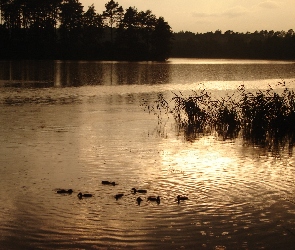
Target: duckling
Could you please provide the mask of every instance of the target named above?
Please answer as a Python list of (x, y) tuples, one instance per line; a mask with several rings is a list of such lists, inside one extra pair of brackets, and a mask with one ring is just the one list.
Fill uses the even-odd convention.
[(141, 189), (138, 190), (135, 188), (130, 189), (134, 192), (134, 194), (138, 192), (139, 193), (147, 193), (147, 190)]
[(77, 196), (81, 199), (83, 198), (81, 197), (92, 197), (93, 195), (88, 193), (82, 194), (80, 191)]
[(73, 192), (73, 190), (72, 189), (64, 190), (66, 189), (64, 189), (57, 190), (57, 193), (60, 194), (72, 194)]
[(118, 193), (120, 194), (117, 194), (114, 196), (117, 201), (119, 199), (123, 196), (125, 195), (122, 193)]
[(188, 197), (186, 196), (182, 196), (178, 195), (177, 198), (178, 203), (180, 203), (181, 200), (188, 200)]
[(112, 186), (118, 185), (114, 182), (106, 181), (102, 181), (102, 184), (105, 185), (114, 185)]
[(141, 197), (139, 197), (135, 200), (137, 200), (137, 204), (140, 205), (142, 201), (143, 201)]
[(155, 197), (157, 196), (150, 196), (146, 199), (149, 201), (156, 201), (158, 205), (159, 203), (160, 205), (160, 197), (159, 196)]

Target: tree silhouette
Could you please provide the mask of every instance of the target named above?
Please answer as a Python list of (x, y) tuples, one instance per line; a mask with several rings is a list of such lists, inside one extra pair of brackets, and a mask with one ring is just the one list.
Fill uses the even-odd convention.
[(83, 18), (83, 52), (85, 55), (89, 55), (89, 59), (90, 59), (94, 58), (100, 54), (99, 52), (102, 48), (101, 47), (100, 41), (102, 37), (103, 31), (103, 20), (101, 15), (97, 14), (93, 4), (89, 6), (87, 11), (84, 13)]
[(116, 2), (111, 0), (105, 4), (105, 11), (101, 14), (96, 13), (94, 5), (89, 6), (85, 13), (82, 4), (77, 0), (49, 0), (45, 1), (35, 0), (0, 0), (0, 58), (41, 59), (92, 59), (115, 60), (166, 60), (169, 56), (178, 57), (234, 58), (265, 59), (295, 59), (295, 34), (293, 30), (283, 31), (264, 30), (252, 32), (240, 33), (228, 30), (223, 33), (219, 30), (202, 33), (183, 32), (173, 33), (169, 25), (163, 17), (157, 18), (150, 10), (144, 11), (139, 11), (134, 7), (130, 7), (125, 10)]
[(200, 33), (195, 34), (191, 32), (179, 32), (174, 34), (173, 48), (170, 55), (174, 57), (190, 57), (213, 58), (236, 58), (259, 59), (295, 59), (295, 35), (293, 30), (273, 32), (273, 30), (269, 31), (264, 30), (260, 31), (240, 33), (229, 30), (223, 33), (219, 30), (214, 32)]
[(171, 49), (171, 45), (170, 40), (171, 42), (172, 33), (171, 28), (167, 22), (166, 23), (164, 19), (165, 18), (161, 17), (157, 20), (155, 27), (155, 29), (152, 34), (152, 39), (151, 43), (152, 45), (152, 49), (151, 54), (153, 59), (163, 61), (169, 58), (170, 51)]
[(138, 13), (138, 17), (140, 29), (140, 33), (142, 38), (142, 40), (145, 44), (145, 47), (149, 54), (150, 54), (151, 48), (151, 44), (152, 34), (155, 29), (156, 24), (157, 20), (156, 16), (152, 14), (151, 10), (147, 10), (146, 12), (142, 11)]
[(60, 7), (60, 12), (59, 16), (60, 26), (59, 30), (60, 34), (61, 44), (61, 48), (62, 50), (58, 53), (62, 54), (62, 57), (70, 58), (74, 58), (78, 56), (78, 54), (72, 52), (78, 52), (81, 45), (81, 38), (83, 22), (83, 7), (78, 0), (64, 0)]
[(82, 4), (77, 0), (49, 0), (45, 1), (35, 0), (0, 0), (0, 13), (1, 17), (0, 22), (0, 58), (41, 59), (80, 59), (129, 60), (163, 60), (168, 58), (169, 47), (172, 34), (170, 26), (161, 18), (157, 19), (150, 10), (138, 12), (135, 7), (128, 7), (125, 12), (122, 7), (116, 2), (112, 0), (105, 4), (106, 10), (101, 14), (96, 13), (94, 5), (89, 6), (85, 13)]
[(113, 29), (114, 27), (118, 27), (119, 24), (124, 12), (122, 6), (119, 6), (118, 2), (115, 2), (112, 0), (105, 4), (105, 6), (106, 10), (102, 13), (106, 26), (110, 28), (111, 38), (111, 43), (113, 43)]
[(139, 35), (138, 20), (138, 14), (137, 9), (133, 7), (129, 7), (126, 11), (120, 23), (119, 28), (117, 31), (116, 46), (117, 44), (117, 52), (121, 58), (125, 58), (128, 60), (137, 60), (138, 58), (140, 47), (141, 47)]

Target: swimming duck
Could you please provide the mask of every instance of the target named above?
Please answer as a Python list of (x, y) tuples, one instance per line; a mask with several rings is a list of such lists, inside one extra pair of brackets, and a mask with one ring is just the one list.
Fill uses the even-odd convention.
[(180, 203), (181, 200), (188, 200), (188, 197), (186, 196), (182, 196), (178, 195), (177, 198), (178, 203)]
[(117, 201), (119, 199), (123, 196), (125, 195), (122, 193), (118, 193), (120, 194), (117, 194), (114, 196)]
[(102, 184), (105, 185), (111, 185), (115, 186), (117, 184), (114, 182), (106, 181), (102, 181)]
[(135, 188), (130, 189), (134, 192), (134, 194), (138, 192), (139, 193), (147, 193), (147, 190), (141, 189), (138, 190)]
[(137, 200), (137, 204), (140, 205), (141, 202), (143, 201), (141, 197), (139, 197), (135, 200)]
[(159, 196), (155, 197), (157, 196), (150, 196), (146, 199), (149, 201), (156, 201), (158, 205), (159, 203), (160, 205), (160, 197)]
[(83, 197), (92, 197), (93, 195), (88, 193), (82, 194), (80, 191), (77, 196), (81, 199)]
[(72, 189), (64, 190), (66, 189), (61, 189), (56, 191), (58, 192), (56, 193), (61, 194), (72, 194), (73, 190)]

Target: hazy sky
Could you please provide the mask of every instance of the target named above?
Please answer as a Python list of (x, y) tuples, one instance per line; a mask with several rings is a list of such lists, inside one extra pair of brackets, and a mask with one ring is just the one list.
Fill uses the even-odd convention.
[[(290, 29), (295, 30), (295, 0), (132, 0), (116, 0), (126, 10), (129, 6), (136, 7), (138, 11), (142, 11), (151, 10), (153, 14), (157, 17), (163, 16), (172, 28), (173, 32), (185, 31), (189, 31), (202, 33), (219, 29), (223, 32), (230, 30), (237, 32), (251, 32), (263, 30), (286, 31)], [(110, 0), (79, 0), (84, 6), (84, 12), (93, 3), (97, 12), (101, 14), (105, 8), (105, 4)]]

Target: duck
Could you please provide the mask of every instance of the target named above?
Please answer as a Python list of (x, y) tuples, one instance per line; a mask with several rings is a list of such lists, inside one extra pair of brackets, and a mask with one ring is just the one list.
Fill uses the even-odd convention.
[(117, 194), (114, 196), (117, 201), (119, 199), (123, 196), (125, 195), (122, 193), (118, 193), (120, 194)]
[(136, 200), (138, 205), (141, 205), (139, 204), (143, 201), (141, 197), (138, 197)]
[(102, 181), (102, 184), (105, 185), (114, 185), (112, 186), (118, 185), (114, 182), (106, 181)]
[(88, 193), (82, 194), (80, 191), (77, 196), (81, 199), (83, 197), (92, 197), (93, 195)]
[(160, 196), (155, 197), (157, 196), (150, 196), (146, 199), (149, 201), (155, 201), (158, 203), (156, 204), (160, 204)]
[(134, 194), (138, 192), (139, 193), (147, 193), (147, 190), (142, 189), (138, 189), (138, 190), (135, 188), (130, 189), (134, 192)]
[(64, 190), (66, 189), (64, 189), (57, 190), (57, 193), (60, 194), (72, 194), (73, 192), (73, 190), (72, 189)]
[(180, 203), (181, 200), (188, 200), (188, 198), (189, 197), (185, 196), (178, 195), (177, 198), (178, 203)]

